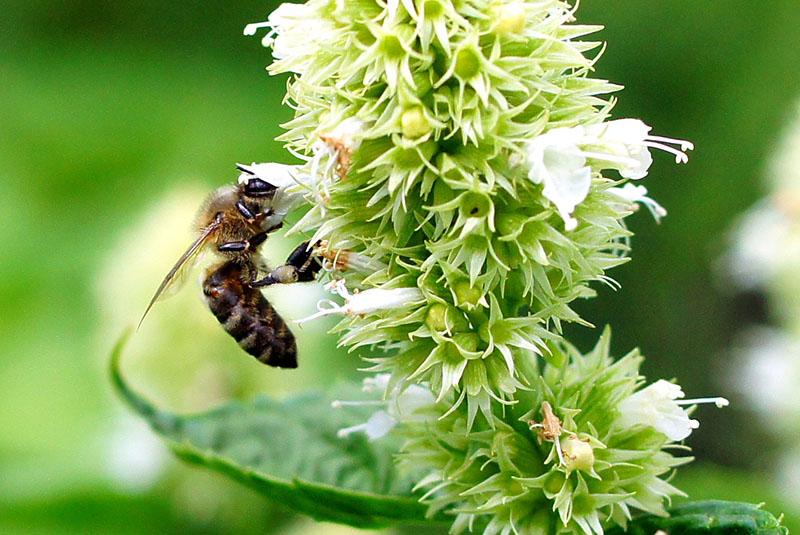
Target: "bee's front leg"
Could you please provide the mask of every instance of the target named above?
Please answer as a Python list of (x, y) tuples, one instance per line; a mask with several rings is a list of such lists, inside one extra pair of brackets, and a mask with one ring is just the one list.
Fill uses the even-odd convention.
[(315, 252), (316, 246), (310, 247), (308, 242), (304, 242), (294, 249), (287, 259), (286, 263), (274, 269), (265, 277), (259, 280), (251, 281), (250, 287), (263, 287), (275, 284), (284, 284), (296, 282), (306, 282), (314, 280), (317, 274), (321, 270), (322, 265)]
[(275, 214), (271, 208), (267, 208), (264, 212), (253, 211), (244, 201), (240, 200), (236, 203), (236, 208), (248, 223), (262, 227), (266, 233), (272, 232), (282, 227), (283, 223), (283, 218), (279, 214)]

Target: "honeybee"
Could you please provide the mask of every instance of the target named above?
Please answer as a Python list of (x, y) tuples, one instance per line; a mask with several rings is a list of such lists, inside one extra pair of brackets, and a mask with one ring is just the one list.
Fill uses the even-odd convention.
[(178, 260), (160, 284), (143, 314), (140, 325), (154, 304), (182, 281), (204, 251), (209, 250), (222, 259), (208, 268), (202, 286), (207, 305), (228, 334), (232, 336), (245, 351), (267, 365), (284, 368), (297, 368), (297, 350), (294, 336), (286, 323), (258, 289), (273, 284), (313, 281), (322, 266), (314, 248), (307, 242), (300, 244), (289, 256), (285, 264), (270, 271), (262, 264), (259, 251), (269, 234), (282, 227), (285, 211), (273, 209), (279, 188), (259, 177), (248, 166), (236, 165), (243, 174), (238, 184), (219, 188), (208, 198), (197, 217), (198, 236)]

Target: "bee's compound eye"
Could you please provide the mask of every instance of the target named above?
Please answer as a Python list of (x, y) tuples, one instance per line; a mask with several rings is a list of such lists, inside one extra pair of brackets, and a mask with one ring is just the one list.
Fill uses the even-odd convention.
[(245, 183), (244, 192), (246, 195), (256, 197), (270, 195), (275, 191), (276, 187), (258, 178), (251, 178)]

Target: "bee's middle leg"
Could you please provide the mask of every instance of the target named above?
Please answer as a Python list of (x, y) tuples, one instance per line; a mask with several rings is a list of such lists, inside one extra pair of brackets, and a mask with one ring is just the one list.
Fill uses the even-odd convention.
[(253, 251), (267, 239), (267, 232), (262, 232), (254, 235), (248, 240), (226, 242), (219, 245), (217, 249), (221, 252), (236, 252)]
[(275, 284), (284, 284), (296, 282), (308, 282), (314, 280), (316, 276), (323, 266), (315, 253), (315, 247), (310, 247), (307, 240), (294, 249), (287, 259), (286, 263), (274, 269), (262, 279), (256, 280), (250, 283), (250, 287), (263, 287)]

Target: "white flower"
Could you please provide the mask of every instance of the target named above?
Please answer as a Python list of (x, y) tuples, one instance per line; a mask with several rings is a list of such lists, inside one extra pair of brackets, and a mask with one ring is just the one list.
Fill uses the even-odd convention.
[(715, 403), (717, 407), (723, 407), (729, 404), (727, 399), (719, 397), (675, 401), (685, 396), (680, 386), (664, 380), (658, 380), (622, 401), (619, 407), (620, 414), (616, 421), (620, 427), (625, 428), (641, 425), (652, 427), (666, 436), (672, 441), (679, 441), (688, 437), (694, 429), (699, 428), (699, 421), (689, 418), (688, 414), (681, 406), (705, 403)]
[(363, 130), (364, 132), (365, 122), (355, 117), (351, 117), (341, 121), (332, 129), (318, 134), (319, 138), (330, 147), (339, 150), (343, 149), (349, 151), (357, 149), (360, 144)]
[(128, 491), (143, 492), (153, 486), (164, 471), (168, 458), (168, 453), (162, 442), (155, 436), (146, 424), (131, 417), (125, 416), (106, 439), (107, 443), (105, 458), (106, 469), (114, 483)]
[[(677, 163), (688, 163), (688, 157), (685, 151), (694, 150), (693, 144), (688, 141), (649, 135), (651, 128), (639, 119), (620, 119), (586, 127), (586, 144), (597, 147), (600, 151), (592, 154), (589, 158), (594, 158), (607, 165), (603, 168), (617, 169), (624, 178), (637, 180), (645, 177), (653, 160), (649, 148), (659, 149), (674, 155)], [(679, 145), (680, 149), (676, 148), (670, 145)]]
[(417, 288), (405, 288), (385, 289), (375, 288), (351, 294), (347, 289), (343, 280), (338, 280), (326, 285), (326, 289), (344, 298), (345, 302), (342, 306), (330, 300), (323, 300), (318, 305), (318, 312), (297, 322), (302, 323), (324, 316), (334, 314), (342, 314), (348, 316), (359, 316), (383, 310), (406, 307), (410, 305), (425, 300), (422, 292)]
[(291, 68), (291, 72), (302, 73), (305, 69), (310, 59), (319, 47), (319, 43), (329, 42), (335, 34), (334, 30), (324, 18), (317, 16), (313, 7), (304, 3), (283, 3), (270, 14), (265, 22), (248, 24), (244, 29), (244, 35), (254, 36), (260, 28), (269, 28), (268, 32), (262, 40), (262, 44), (266, 47), (271, 47), (275, 59), (280, 60), (287, 59), (286, 66)]
[[(323, 159), (328, 159), (328, 170), (335, 170), (340, 177), (344, 177), (349, 169), (350, 159), (353, 151), (357, 149), (360, 145), (365, 124), (361, 119), (351, 117), (341, 121), (332, 129), (318, 133), (318, 141), (312, 146), (313, 155), (311, 176), (317, 176), (320, 172), (319, 168)], [(330, 173), (322, 172), (322, 178), (328, 177)]]
[(385, 436), (400, 420), (419, 419), (420, 415), (414, 415), (420, 409), (432, 405), (435, 401), (433, 395), (427, 388), (417, 385), (411, 385), (401, 390), (399, 386), (389, 389), (390, 374), (379, 374), (371, 378), (363, 379), (363, 391), (367, 393), (379, 393), (384, 396), (385, 401), (332, 401), (332, 408), (338, 408), (348, 406), (376, 405), (384, 407), (371, 415), (367, 422), (349, 427), (340, 429), (337, 434), (341, 439), (353, 433), (364, 432), (371, 441)]
[[(553, 129), (528, 141), (525, 147), (528, 176), (535, 184), (544, 184), (543, 195), (555, 205), (568, 231), (577, 227), (577, 220), (571, 216), (577, 206), (585, 199), (590, 191), (592, 172), (615, 168), (623, 178), (640, 179), (646, 176), (652, 161), (650, 148), (656, 148), (674, 155), (677, 163), (685, 163), (689, 160), (685, 151), (693, 149), (693, 145), (687, 141), (648, 135), (651, 128), (641, 121), (634, 119), (622, 119), (595, 125)], [(664, 209), (639, 191), (628, 190), (622, 194), (639, 193), (634, 200), (644, 203), (659, 218)], [(679, 149), (670, 145), (680, 145)]]
[(609, 188), (607, 191), (633, 203), (639, 202), (645, 206), (651, 213), (656, 221), (659, 222), (661, 218), (667, 216), (667, 211), (661, 205), (651, 198), (647, 196), (648, 191), (644, 186), (627, 183), (622, 187)]
[(255, 177), (260, 179), (277, 188), (288, 188), (295, 185), (302, 184), (306, 184), (310, 178), (302, 173), (298, 166), (268, 162), (266, 163), (253, 163), (249, 165), (237, 164), (237, 168), (242, 172), (237, 179), (240, 184), (244, 184), (249, 180)]
[(795, 394), (796, 386), (800, 380), (800, 341), (790, 333), (773, 328), (761, 327), (754, 328), (743, 334), (737, 344), (738, 364), (731, 375), (732, 384), (744, 396), (753, 403), (753, 408), (774, 428), (781, 431), (792, 425), (800, 413), (800, 398)]
[(324, 130), (317, 133), (317, 140), (312, 146), (312, 154), (310, 158), (301, 154), (294, 155), (309, 162), (310, 183), (312, 184), (316, 203), (319, 207), (323, 216), (325, 215), (325, 207), (330, 199), (330, 185), (337, 179), (345, 178), (349, 169), (352, 152), (360, 146), (365, 124), (361, 119), (351, 117), (341, 121), (333, 128), (329, 130)]
[(732, 246), (725, 259), (729, 273), (737, 285), (745, 289), (753, 289), (774, 282), (783, 268), (793, 265), (800, 257), (800, 246), (792, 242), (793, 221), (770, 200), (766, 199), (761, 201), (747, 211), (737, 222), (732, 233)]
[(267, 228), (282, 221), (286, 215), (302, 203), (304, 192), (308, 189), (311, 179), (310, 175), (302, 173), (299, 166), (267, 162), (269, 163), (253, 163), (249, 165), (237, 164), (237, 168), (242, 171), (237, 180), (241, 185), (253, 178), (258, 178), (277, 188), (271, 203), (272, 214), (263, 222), (263, 226)]
[(330, 272), (337, 271), (343, 272), (352, 270), (368, 274), (371, 274), (386, 268), (385, 264), (379, 260), (368, 256), (345, 249), (341, 249), (331, 248), (327, 240), (323, 240), (320, 244), (317, 250), (317, 254), (322, 258), (323, 269)]
[(531, 140), (526, 147), (526, 158), (529, 169), (528, 176), (535, 184), (544, 184), (543, 195), (554, 204), (564, 222), (567, 230), (573, 230), (577, 225), (577, 220), (570, 217), (576, 206), (586, 198), (590, 188), (592, 171), (578, 144), (583, 139), (583, 127), (561, 128), (552, 130)]

